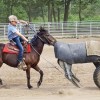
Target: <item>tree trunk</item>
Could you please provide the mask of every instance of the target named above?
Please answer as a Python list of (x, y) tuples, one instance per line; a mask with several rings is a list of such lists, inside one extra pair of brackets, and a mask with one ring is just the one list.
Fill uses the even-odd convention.
[(31, 10), (30, 12), (29, 10), (28, 14), (29, 22), (32, 22)]
[(54, 20), (55, 23), (56, 21), (56, 15), (54, 14), (56, 14), (54, 6), (54, 2), (52, 2), (52, 9)]
[(65, 4), (64, 15), (64, 22), (67, 22), (68, 18), (68, 17), (69, 11), (68, 13), (69, 9), (69, 8), (71, 0), (65, 0)]
[(45, 22), (44, 13), (43, 7), (41, 5), (42, 16), (43, 22)]
[(50, 0), (48, 2), (48, 22), (52, 22), (52, 12)]
[(28, 13), (29, 21), (30, 22), (32, 22), (30, 13)]
[(58, 22), (60, 22), (60, 8), (58, 6), (57, 10), (58, 16)]
[(79, 20), (82, 21), (81, 11), (82, 7), (81, 9), (82, 4), (81, 0), (79, 0)]
[[(31, 5), (30, 2), (28, 3), (28, 17), (29, 17), (29, 22), (32, 22), (32, 17), (31, 17), (31, 14), (32, 12), (31, 12)], [(29, 0), (28, 0), (29, 1)]]

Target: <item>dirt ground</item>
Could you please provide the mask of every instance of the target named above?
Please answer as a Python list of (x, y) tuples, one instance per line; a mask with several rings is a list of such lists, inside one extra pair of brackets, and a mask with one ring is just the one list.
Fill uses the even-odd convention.
[[(56, 99), (61, 100), (90, 100), (88, 99), (95, 100), (100, 100), (100, 90), (95, 84), (93, 80), (93, 75), (95, 68), (95, 67), (92, 63), (78, 64), (74, 64), (73, 67), (73, 71), (76, 76), (80, 79), (81, 88), (78, 88), (76, 87), (65, 78), (63, 70), (61, 69), (57, 63), (57, 59), (55, 57), (53, 47), (45, 45), (43, 51), (42, 56), (41, 54), (41, 59), (38, 65), (40, 66), (44, 73), (44, 77), (42, 85), (41, 84), (40, 88), (37, 88), (37, 83), (39, 79), (39, 72), (38, 74), (35, 70), (31, 69), (31, 84), (33, 87), (33, 88), (29, 90), (27, 87), (26, 82), (26, 74), (24, 71), (16, 69), (17, 68), (12, 68), (4, 64), (3, 65), (0, 70), (0, 77), (1, 77), (3, 81), (3, 85), (1, 86), (0, 87), (0, 100), (39, 100), (52, 100)], [(58, 41), (67, 42), (82, 42), (86, 41), (90, 39), (95, 39), (93, 38), (89, 38), (84, 39), (80, 38), (81, 39), (58, 39)], [(55, 67), (54, 69), (55, 65), (60, 71), (62, 72), (59, 72)]]

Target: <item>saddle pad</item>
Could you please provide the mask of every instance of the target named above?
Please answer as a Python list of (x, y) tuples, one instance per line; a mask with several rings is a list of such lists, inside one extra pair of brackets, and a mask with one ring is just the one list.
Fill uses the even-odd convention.
[(86, 44), (87, 56), (94, 55), (100, 56), (100, 41), (95, 41), (91, 40), (93, 41), (87, 41)]
[[(19, 50), (16, 45), (11, 45), (10, 43), (6, 43), (8, 44), (5, 44), (3, 51), (5, 53), (7, 53), (18, 54)], [(31, 48), (29, 43), (24, 49), (24, 52), (29, 53), (31, 52)]]

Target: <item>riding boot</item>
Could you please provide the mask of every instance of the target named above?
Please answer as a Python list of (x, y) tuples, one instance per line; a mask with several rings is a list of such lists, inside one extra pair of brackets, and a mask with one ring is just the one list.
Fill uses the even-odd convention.
[(18, 69), (21, 69), (25, 71), (27, 68), (26, 64), (25, 64), (24, 60), (18, 63)]

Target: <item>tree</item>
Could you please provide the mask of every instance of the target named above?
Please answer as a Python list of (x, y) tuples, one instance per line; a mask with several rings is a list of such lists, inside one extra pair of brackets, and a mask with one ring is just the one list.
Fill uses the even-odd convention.
[(8, 20), (8, 16), (13, 14), (13, 10), (14, 6), (17, 6), (18, 0), (3, 0), (4, 6), (5, 4), (6, 17), (6, 22)]
[(64, 20), (62, 21), (66, 22), (68, 20), (69, 10), (70, 5), (71, 1), (72, 0), (64, 0)]
[(36, 2), (36, 0), (23, 0), (23, 2), (21, 0), (19, 1), (19, 5), (21, 5), (26, 12), (27, 13), (29, 22), (32, 22), (33, 13), (35, 9), (34, 9)]
[(13, 14), (19, 17), (18, 18), (26, 20), (28, 19), (31, 22), (36, 20), (40, 21), (42, 19), (43, 22), (47, 21), (50, 22), (57, 22), (63, 21), (65, 22), (69, 20), (75, 20), (75, 18), (80, 21), (87, 20), (93, 20), (100, 19), (100, 11), (99, 13), (100, 7), (100, 0), (0, 0), (0, 13), (1, 11), (0, 17), (0, 21), (7, 22), (8, 20), (8, 16), (12, 14)]
[[(75, 0), (77, 1), (73, 1), (73, 5), (75, 5), (75, 6), (74, 10), (75, 8), (74, 12), (75, 10), (78, 11), (79, 21), (85, 20), (86, 18), (91, 16), (91, 17), (95, 15), (94, 13), (95, 13), (94, 7), (93, 7), (97, 1), (98, 0)], [(75, 12), (76, 14), (78, 13), (76, 12)]]
[(56, 21), (56, 16), (55, 5), (54, 0), (52, 0), (51, 4), (52, 2), (52, 12), (54, 20), (55, 23)]
[(48, 8), (48, 22), (52, 22), (52, 11), (51, 0), (48, 0), (47, 4)]
[(63, 4), (61, 0), (57, 0), (56, 5), (57, 13), (58, 21), (59, 23), (61, 19), (60, 18), (61, 14), (61, 10), (63, 7), (62, 6)]

